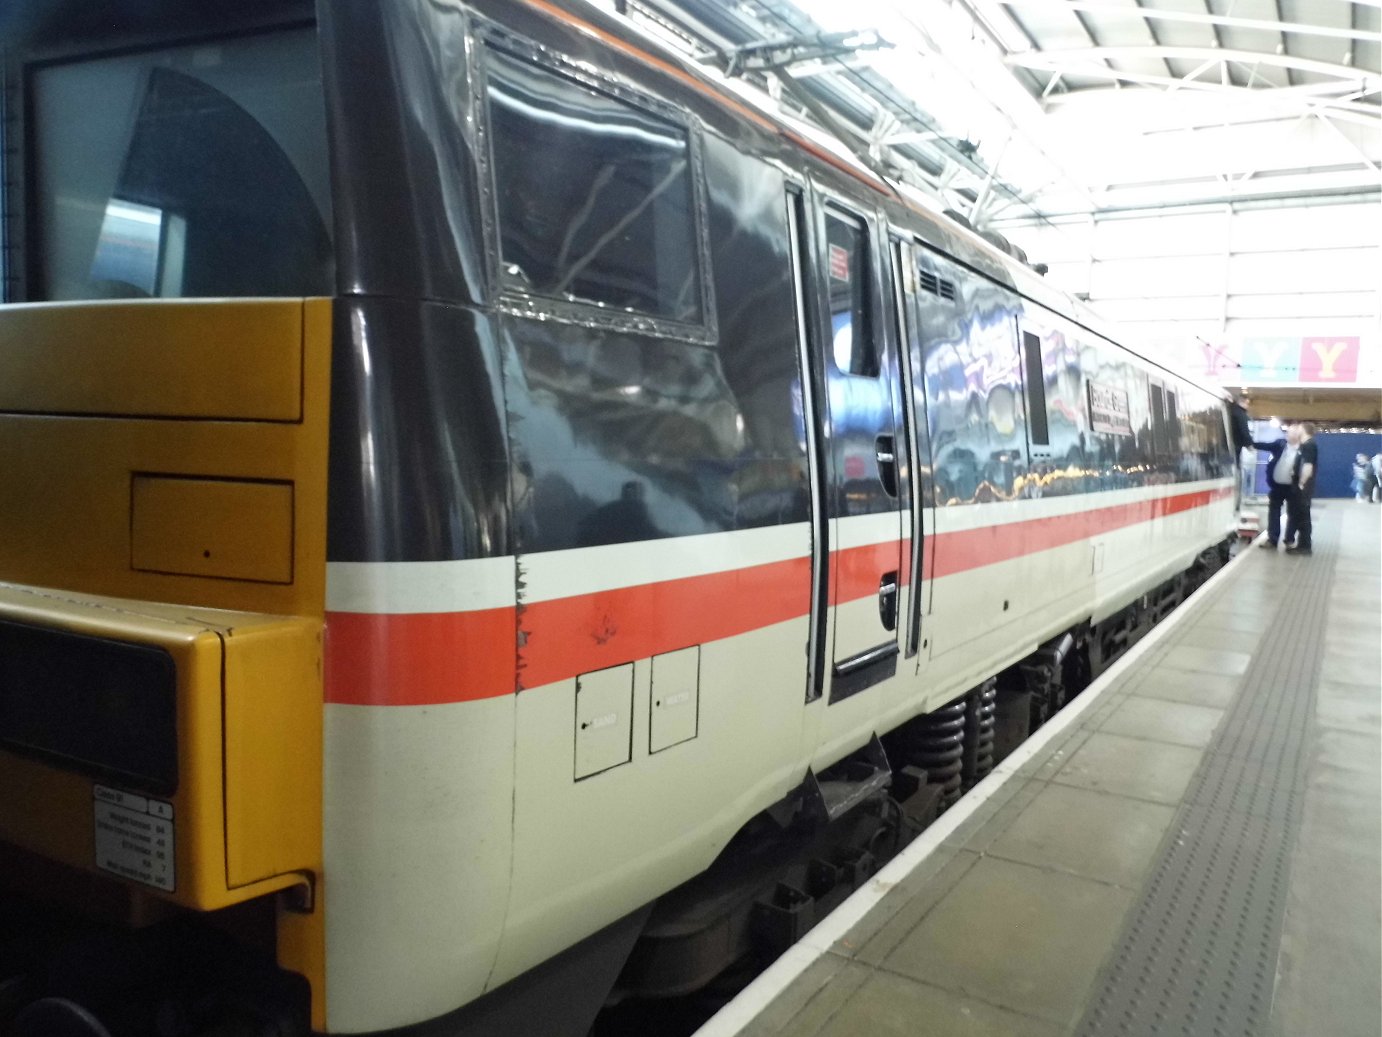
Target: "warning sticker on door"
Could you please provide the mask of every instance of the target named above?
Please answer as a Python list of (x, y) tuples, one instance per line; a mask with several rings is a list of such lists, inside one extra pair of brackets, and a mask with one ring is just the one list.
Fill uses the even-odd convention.
[(829, 247), (829, 272), (832, 279), (846, 282), (850, 281), (850, 258), (849, 253), (844, 247), (831, 243)]
[(96, 785), (94, 789), (94, 816), (96, 865), (103, 870), (170, 892), (175, 890), (173, 807), (171, 803)]

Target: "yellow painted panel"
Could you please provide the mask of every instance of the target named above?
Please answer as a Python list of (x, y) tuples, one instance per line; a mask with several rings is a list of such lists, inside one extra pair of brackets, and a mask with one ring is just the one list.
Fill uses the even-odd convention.
[[(5, 497), (0, 510), (0, 580), (143, 601), (170, 602), (282, 615), (320, 615), (324, 609), (328, 408), (332, 308), (329, 299), (295, 302), (302, 315), (306, 396), (303, 418), (299, 423), (45, 416), (0, 412), (0, 455), (5, 465)], [(172, 473), (233, 480), (291, 483), (293, 488), (292, 583), (276, 583), (147, 571), (131, 567), (131, 483), (135, 473)], [(146, 373), (155, 382), (162, 377), (157, 367)], [(274, 378), (271, 365), (258, 376)], [(0, 324), (10, 314), (0, 307)]]
[(303, 304), (301, 300), (145, 300), (141, 301), (25, 304), (0, 307), (0, 412), (231, 419), (291, 422), (301, 418), (303, 391)]
[(236, 887), (291, 871), (319, 867), (320, 849), (322, 765), (320, 748), (322, 739), (322, 624), (319, 620), (287, 619), (277, 623), (232, 628), (226, 632), (225, 745), (228, 885)]
[(132, 486), (131, 563), (135, 570), (291, 584), (293, 576), (293, 487), (291, 483), (201, 479), (136, 474)]

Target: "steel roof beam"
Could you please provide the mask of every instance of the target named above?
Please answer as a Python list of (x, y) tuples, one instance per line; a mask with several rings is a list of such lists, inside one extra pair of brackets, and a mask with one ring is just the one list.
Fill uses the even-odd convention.
[[(1165, 95), (1177, 89), (1217, 95), (1222, 98), (1230, 98), (1265, 109), (1278, 108), (1295, 115), (1301, 108), (1323, 108), (1340, 115), (1347, 114), (1360, 124), (1378, 128), (1380, 115), (1378, 105), (1358, 101), (1362, 98), (1377, 92), (1377, 86), (1360, 86), (1358, 81), (1305, 84), (1297, 87), (1263, 89), (1188, 80), (1169, 80), (1159, 76), (1112, 73), (1106, 74), (1119, 75), (1127, 82), (1135, 82), (1149, 87), (1166, 86)], [(1102, 92), (1086, 89), (1075, 95), (1049, 98), (1052, 105), (1077, 105), (1087, 103), (1091, 96)], [(1223, 125), (1222, 119), (1218, 119), (1212, 125)], [(1146, 132), (1158, 132), (1158, 127)]]
[(1382, 170), (1369, 154), (1362, 149), (1352, 138), (1338, 127), (1324, 111), (1317, 109), (1313, 112), (1315, 117), (1359, 155), (1362, 162), (1375, 173), (1382, 173)]
[[(1197, 93), (1218, 95), (1258, 109), (1259, 115), (1250, 120), (1230, 119), (1230, 123), (1259, 122), (1276, 122), (1285, 116), (1298, 114), (1303, 109), (1323, 109), (1335, 116), (1374, 130), (1378, 129), (1378, 106), (1356, 100), (1368, 94), (1354, 88), (1355, 83), (1318, 83), (1347, 91), (1335, 98), (1331, 91), (1317, 90), (1315, 94), (1303, 93), (1306, 87), (1278, 87), (1273, 90), (1250, 90), (1246, 87), (1221, 86), (1217, 83), (1196, 83), (1192, 86)], [(1178, 117), (1172, 129), (1196, 129), (1198, 128)], [(1169, 127), (1149, 126), (1142, 132), (1148, 136), (1165, 131)], [(1197, 129), (1205, 129), (1211, 126), (1223, 126), (1225, 119), (1221, 116)], [(1285, 90), (1303, 91), (1288, 98), (1273, 97)], [(1280, 113), (1277, 119), (1263, 118), (1262, 111)], [(1087, 98), (1096, 91), (1082, 90)], [(1083, 104), (1077, 100), (1066, 104)]]
[[(1280, 0), (1273, 0), (1274, 8), (1276, 12), (1278, 25), (1277, 29), (1279, 36), (1278, 51), (1285, 54), (1288, 49), (1287, 30)], [(1286, 73), (1288, 87), (1293, 87), (1297, 83), (1294, 69), (1287, 68)]]
[[(1348, 94), (1353, 97), (1363, 97), (1378, 91), (1377, 77), (1356, 76), (1350, 79), (1286, 88), (1251, 88), (1195, 79), (1188, 77), (1176, 79), (1150, 74), (1126, 73), (1100, 68), (1097, 72), (1094, 68), (1079, 68), (1058, 70), (1079, 75), (1094, 76), (1101, 74), (1106, 78), (1119, 77), (1126, 81), (1149, 86), (1165, 86), (1170, 91), (1179, 90), (1206, 92), (1267, 102), (1319, 95), (1326, 98), (1335, 94)], [(1085, 90), (1073, 95), (1059, 95), (1047, 99), (1050, 106), (1082, 103), (1081, 94), (1088, 95), (1095, 91)], [(1376, 105), (1361, 108), (1376, 117), (1380, 114)]]
[[(1360, 8), (1350, 4), (1350, 28), (1355, 31), (1358, 31)], [(1344, 64), (1352, 66), (1354, 63), (1355, 45), (1351, 42), (1343, 60)]]
[[(1214, 37), (1214, 50), (1218, 52), (1224, 50), (1224, 44), (1221, 25), (1215, 23), (1210, 23), (1210, 27)], [(1219, 64), (1221, 85), (1232, 86), (1237, 85), (1233, 80), (1228, 62), (1225, 61)], [(1202, 0), (1206, 16), (1212, 16), (1213, 10), (1209, 0)], [(1250, 80), (1246, 85), (1252, 84)]]
[[(1382, 42), (1382, 33), (1358, 29), (1354, 18), (1354, 27), (1346, 28), (1285, 21), (1280, 17), (1276, 20), (1247, 18), (1229, 15), (1206, 14), (1161, 8), (1117, 6), (1091, 0), (1002, 0), (1005, 6), (1037, 9), (1088, 10), (1107, 16), (1120, 16), (1154, 20), (1177, 21), (1186, 23), (1215, 25), (1227, 28), (1255, 29), (1281, 33), (1290, 33), (1376, 42)], [(1376, 6), (1382, 6), (1382, 0), (1377, 0)]]
[(1007, 65), (1070, 73), (1095, 75), (1104, 67), (1101, 63), (1108, 60), (1169, 57), (1214, 62), (1236, 62), (1246, 65), (1259, 63), (1356, 81), (1362, 78), (1377, 80), (1382, 77), (1364, 72), (1353, 66), (1302, 58), (1287, 54), (1276, 54), (1224, 48), (1200, 47), (1140, 47), (1100, 47), (1082, 50), (1046, 51), (1007, 55), (1003, 60)]
[[(1333, 97), (1349, 100), (1375, 93), (1382, 88), (1382, 77), (1358, 74), (1348, 79), (1333, 79), (1287, 87), (1249, 90), (1243, 87), (1224, 87), (1217, 83), (1197, 80), (1195, 76), (1214, 63), (1207, 63), (1187, 76), (1178, 79), (1149, 75), (1141, 77), (1150, 86), (1168, 86), (1168, 93), (1178, 89), (1216, 93), (1226, 97), (1233, 97), (1267, 103), (1276, 100), (1291, 102), (1302, 98)], [(1089, 88), (1074, 94), (1064, 94), (1046, 99), (1048, 108), (1084, 103), (1093, 98), (1111, 95), (1109, 89)], [(1382, 114), (1376, 106), (1369, 106), (1367, 110), (1376, 117)]]
[[(1154, 43), (1159, 48), (1163, 46), (1163, 42), (1156, 29), (1155, 19), (1145, 19), (1145, 9), (1142, 0), (1133, 0), (1139, 13), (1143, 14), (1146, 28)], [(1171, 65), (1169, 60), (1163, 57), (1162, 64), (1166, 69), (1168, 76), (1175, 76), (1175, 71)]]

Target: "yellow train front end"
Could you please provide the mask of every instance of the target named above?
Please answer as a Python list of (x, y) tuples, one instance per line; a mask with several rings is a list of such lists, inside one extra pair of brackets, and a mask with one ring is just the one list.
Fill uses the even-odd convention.
[(299, 1033), (322, 1028), (322, 709), (328, 410), (334, 279), (332, 220), (318, 36), (311, 5), (257, 1), (234, 11), (110, 10), (103, 17), (67, 4), (27, 4), (0, 12), (4, 304), (0, 306), (0, 1034)]
[[(321, 856), (321, 713), (329, 300), (48, 302), (0, 308), (0, 456), (5, 458), (4, 508), (0, 508), (0, 888), (26, 904), (120, 926), (146, 926), (191, 911), (232, 932), (254, 931), (266, 957), (309, 977), (319, 975), (322, 940), (316, 905)], [(65, 981), (39, 960), (8, 963), (27, 1000), (63, 994)]]

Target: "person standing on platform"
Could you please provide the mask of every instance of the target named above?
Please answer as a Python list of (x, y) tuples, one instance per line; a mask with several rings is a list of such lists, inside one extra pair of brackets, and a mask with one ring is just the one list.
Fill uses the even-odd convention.
[(1364, 501), (1370, 499), (1372, 482), (1370, 461), (1364, 453), (1358, 453), (1355, 458), (1352, 468), (1352, 476), (1351, 485), (1357, 501)]
[(1374, 475), (1374, 485), (1372, 493), (1372, 502), (1377, 503), (1382, 502), (1382, 451), (1371, 457), (1371, 464)]
[(1316, 428), (1312, 423), (1307, 422), (1300, 424), (1300, 435), (1293, 475), (1294, 492), (1287, 500), (1288, 517), (1286, 535), (1288, 542), (1286, 553), (1307, 556), (1312, 555), (1312, 525), (1310, 508), (1315, 485), (1315, 475), (1318, 464), (1318, 446), (1313, 439)]
[(1300, 433), (1297, 425), (1286, 427), (1284, 438), (1270, 442), (1253, 442), (1255, 448), (1268, 452), (1270, 456), (1267, 467), (1267, 479), (1269, 487), (1268, 508), (1268, 539), (1259, 545), (1264, 549), (1275, 549), (1279, 543), (1282, 522), (1281, 513), (1293, 496), (1294, 481), (1293, 477)]

